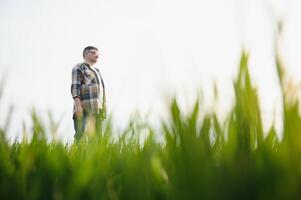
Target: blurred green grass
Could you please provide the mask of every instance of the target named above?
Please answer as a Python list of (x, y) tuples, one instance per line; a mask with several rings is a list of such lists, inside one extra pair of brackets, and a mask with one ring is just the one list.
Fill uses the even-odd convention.
[[(294, 87), (288, 83), (283, 64), (280, 55), (276, 52), (275, 56), (276, 64), (283, 102), (283, 132), (278, 134), (274, 125), (264, 134), (257, 92), (252, 85), (248, 67), (248, 54), (244, 50), (241, 56), (238, 73), (234, 82), (235, 100), (234, 106), (224, 122), (220, 122), (216, 113), (204, 113), (199, 100), (197, 99), (191, 112), (185, 115), (175, 99), (170, 103), (170, 118), (162, 122), (161, 130), (155, 130), (148, 124), (136, 119), (131, 120), (128, 126), (118, 138), (113, 137), (114, 132), (111, 120), (105, 122), (102, 134), (89, 133), (87, 138), (72, 144), (65, 144), (55, 139), (55, 133), (58, 125), (53, 120), (50, 113), (50, 130), (54, 135), (53, 139), (49, 141), (46, 135), (47, 130), (38, 115), (33, 111), (31, 115), (33, 123), (30, 140), (25, 134), (22, 141), (9, 142), (6, 137), (7, 127), (0, 128), (0, 199), (51, 199), (55, 200), (66, 199), (167, 199), (175, 200), (184, 199), (301, 199), (301, 120), (299, 102), (294, 94)], [(140, 137), (145, 131), (149, 134), (142, 143)], [(159, 134), (164, 135), (164, 140), (159, 142), (156, 138)], [(281, 140), (276, 136), (283, 134)]]
[[(216, 113), (203, 113), (198, 99), (191, 113), (184, 115), (175, 98), (170, 104), (170, 119), (162, 122), (162, 129), (155, 131), (147, 124), (135, 119), (130, 122), (127, 129), (117, 139), (112, 137), (113, 133), (112, 124), (110, 120), (105, 123), (102, 134), (90, 134), (88, 138), (82, 140), (78, 143), (66, 144), (55, 140), (47, 141), (45, 126), (33, 110), (32, 115), (33, 126), (31, 140), (26, 137), (20, 142), (16, 141), (12, 143), (7, 142), (5, 129), (1, 129), (0, 152), (0, 199), (160, 199), (301, 199), (301, 117), (299, 113), (299, 102), (289, 93), (291, 89), (286, 86), (284, 68), (276, 55), (278, 75), (283, 97), (283, 137), (280, 141), (274, 125), (268, 132), (264, 134), (256, 89), (252, 85), (248, 67), (248, 56), (247, 52), (242, 52), (238, 74), (234, 82), (235, 102), (233, 108), (224, 123), (219, 122)], [(140, 137), (141, 131), (148, 131), (148, 136), (141, 144)], [(155, 139), (157, 134), (164, 134), (164, 141), (159, 142)], [(53, 126), (52, 132), (56, 130), (55, 122)]]

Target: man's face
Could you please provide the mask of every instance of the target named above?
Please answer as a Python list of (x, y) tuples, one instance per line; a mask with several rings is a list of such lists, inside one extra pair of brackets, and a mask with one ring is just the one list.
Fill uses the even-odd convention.
[(93, 63), (96, 63), (98, 59), (99, 55), (99, 52), (97, 50), (93, 49), (89, 50), (88, 50), (85, 57), (87, 60)]

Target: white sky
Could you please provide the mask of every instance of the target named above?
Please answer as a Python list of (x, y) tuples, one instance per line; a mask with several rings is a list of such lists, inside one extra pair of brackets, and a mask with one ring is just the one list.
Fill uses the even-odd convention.
[(106, 83), (109, 112), (113, 112), (116, 124), (122, 127), (130, 116), (136, 109), (144, 115), (150, 113), (150, 121), (155, 124), (166, 112), (166, 96), (177, 93), (184, 108), (189, 108), (199, 89), (203, 87), (206, 103), (205, 109), (210, 108), (213, 82), (217, 82), (220, 94), (220, 103), (218, 107), (221, 113), (226, 113), (230, 108), (233, 97), (232, 81), (237, 71), (241, 47), (245, 46), (250, 52), (250, 71), (255, 84), (258, 88), (266, 129), (271, 124), (273, 112), (279, 113), (279, 91), (273, 57), (273, 41), (275, 16), (285, 16), (285, 26), (282, 50), (289, 73), (299, 82), (301, 75), (301, 59), (298, 55), (301, 50), (301, 23), (301, 2), (296, 0), (151, 0), (88, 0), (82, 1), (40, 0), (0, 0), (0, 76), (7, 77), (4, 97), (0, 106), (0, 124), (3, 124), (7, 105), (11, 104), (16, 105), (9, 137), (14, 138), (21, 135), (22, 120), (29, 121), (29, 110), (33, 105), (44, 117), (49, 109), (57, 120), (62, 119), (59, 135), (63, 140), (72, 140), (73, 136), (72, 108), (73, 104), (70, 92), (71, 70), (75, 64), (82, 61), (82, 51), (85, 46), (92, 45), (97, 46), (101, 53), (98, 65)]

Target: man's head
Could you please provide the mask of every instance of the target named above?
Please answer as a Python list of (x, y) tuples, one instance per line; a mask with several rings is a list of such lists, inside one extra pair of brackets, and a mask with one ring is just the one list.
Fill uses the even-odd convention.
[(87, 46), (83, 51), (83, 58), (87, 61), (94, 64), (95, 63), (96, 63), (99, 56), (99, 52), (97, 48), (93, 46)]

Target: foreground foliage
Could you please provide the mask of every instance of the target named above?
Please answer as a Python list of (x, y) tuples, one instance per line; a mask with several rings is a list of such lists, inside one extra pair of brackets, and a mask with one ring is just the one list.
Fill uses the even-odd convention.
[[(145, 199), (301, 199), (301, 117), (299, 113), (299, 103), (294, 96), (289, 94), (291, 89), (287, 87), (282, 65), (278, 56), (277, 61), (278, 75), (283, 97), (283, 138), (279, 139), (273, 125), (268, 133), (264, 133), (256, 89), (253, 88), (248, 70), (248, 55), (244, 52), (241, 57), (239, 72), (234, 84), (235, 96), (235, 103), (231, 112), (222, 124), (215, 113), (204, 114), (197, 100), (191, 113), (184, 115), (175, 99), (170, 106), (170, 119), (162, 122), (162, 129), (154, 131), (149, 125), (140, 123), (138, 119), (130, 122), (128, 128), (117, 139), (113, 137), (113, 127), (110, 121), (105, 124), (102, 133), (88, 132), (89, 137), (73, 144), (64, 144), (58, 141), (47, 141), (45, 127), (36, 114), (32, 113), (33, 126), (31, 139), (24, 138), (21, 142), (9, 143), (5, 136), (5, 129), (1, 129), (0, 150), (0, 199), (7, 199)], [(141, 132), (148, 132), (148, 137), (141, 143), (140, 136)], [(159, 142), (156, 135), (164, 135), (164, 140)]]

